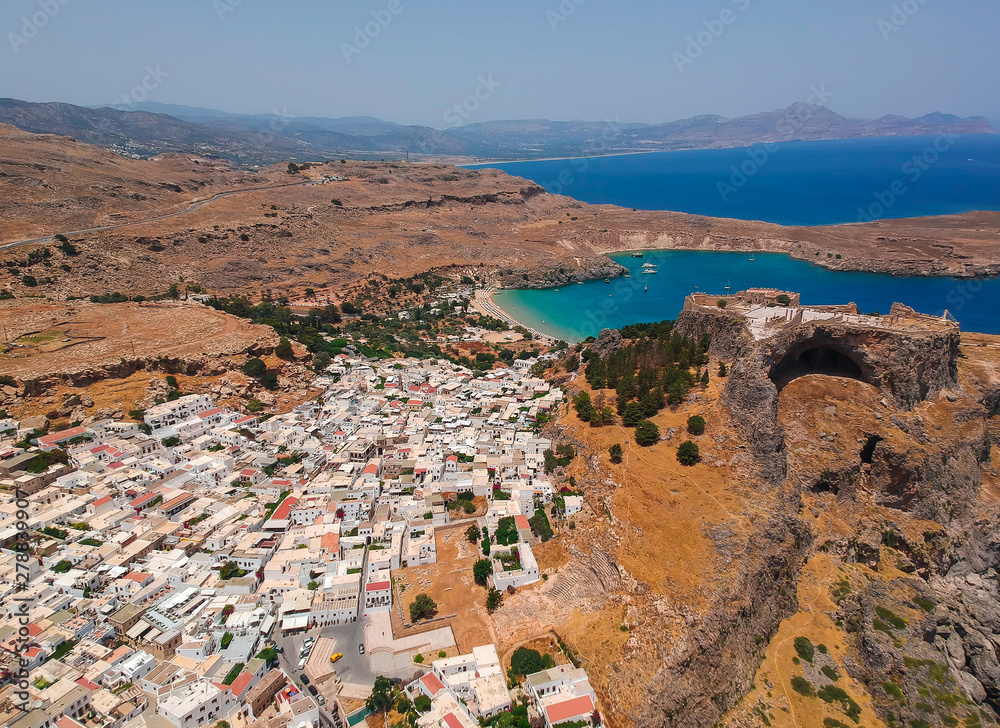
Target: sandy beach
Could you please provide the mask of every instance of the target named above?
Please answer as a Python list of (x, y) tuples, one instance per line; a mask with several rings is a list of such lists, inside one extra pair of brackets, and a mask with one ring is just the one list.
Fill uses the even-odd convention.
[(499, 319), (508, 323), (512, 328), (518, 326), (523, 327), (542, 340), (554, 343), (557, 339), (548, 334), (526, 325), (512, 316), (495, 302), (493, 294), (496, 289), (489, 288), (476, 290), (473, 305), (480, 313)]

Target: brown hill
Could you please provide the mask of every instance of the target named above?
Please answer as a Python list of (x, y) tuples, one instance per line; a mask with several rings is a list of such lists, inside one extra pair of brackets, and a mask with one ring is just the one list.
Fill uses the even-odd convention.
[[(253, 174), (216, 160), (176, 154), (135, 161), (62, 137), (30, 134), (0, 125), (0, 236), (0, 259), (9, 265), (0, 285), (18, 295), (43, 292), (61, 296), (110, 292), (156, 294), (178, 279), (196, 281), (218, 292), (258, 292), (262, 285), (273, 288), (342, 287), (372, 272), (398, 277), (443, 267), (473, 268), (494, 281), (544, 286), (586, 277), (614, 275), (617, 269), (603, 253), (639, 248), (776, 251), (838, 269), (963, 276), (1000, 272), (1000, 254), (995, 245), (1000, 213), (986, 213), (813, 228), (789, 228), (772, 224), (586, 204), (545, 193), (538, 185), (495, 170), (465, 170), (444, 165), (358, 162), (319, 164), (295, 175), (278, 165)], [(16, 241), (58, 233), (68, 234), (80, 255), (27, 256), (39, 244)], [(22, 286), (25, 273), (40, 282), (34, 290)], [(348, 179), (323, 181), (322, 176)]]

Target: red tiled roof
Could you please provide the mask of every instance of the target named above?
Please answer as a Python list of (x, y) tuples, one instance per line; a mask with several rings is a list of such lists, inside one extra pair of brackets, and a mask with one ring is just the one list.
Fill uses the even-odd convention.
[(74, 681), (77, 684), (85, 688), (89, 691), (93, 692), (101, 689), (100, 686), (93, 683), (83, 677), (81, 677)]
[(391, 586), (390, 581), (382, 581), (378, 582), (372, 582), (366, 585), (366, 592), (371, 591), (388, 590)]
[(92, 504), (96, 507), (102, 505), (111, 501), (110, 496), (103, 496)]
[(443, 720), (449, 728), (463, 728), (461, 722), (454, 713), (447, 713), (443, 718)]
[(291, 509), (298, 501), (299, 499), (289, 496), (279, 505), (272, 516), (272, 520), (283, 520), (287, 518)]
[(253, 676), (249, 672), (243, 671), (231, 684), (230, 688), (234, 696), (241, 696), (251, 681)]
[(544, 709), (548, 717), (550, 723), (553, 724), (582, 716), (589, 715), (593, 712), (594, 708), (593, 702), (588, 694), (580, 697), (567, 700), (550, 705)]
[(199, 413), (197, 416), (202, 419), (206, 419), (212, 416), (223, 412), (223, 408), (218, 408), (211, 409), (204, 412)]
[(518, 529), (530, 529), (530, 524), (527, 518), (523, 514), (519, 514), (514, 516), (515, 524)]
[(51, 445), (86, 434), (89, 430), (85, 427), (81, 426), (80, 427), (72, 428), (55, 433), (49, 434), (38, 438), (39, 445), (44, 446)]
[(421, 678), (421, 682), (432, 696), (436, 696), (441, 691), (445, 689), (444, 685), (436, 675), (432, 672), (429, 672)]

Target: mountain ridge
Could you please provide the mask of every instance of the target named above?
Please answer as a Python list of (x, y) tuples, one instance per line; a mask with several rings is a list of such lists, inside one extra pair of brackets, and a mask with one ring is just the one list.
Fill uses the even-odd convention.
[(480, 122), (444, 129), (397, 123), (365, 115), (335, 118), (289, 115), (282, 110), (269, 114), (234, 114), (206, 108), (147, 102), (124, 109), (115, 106), (85, 107), (59, 102), (35, 103), (0, 97), (0, 123), (9, 123), (27, 132), (60, 134), (137, 159), (170, 152), (191, 152), (224, 158), (245, 166), (326, 158), (399, 159), (409, 154), (419, 158), (455, 161), (509, 160), (684, 149), (735, 147), (771, 142), (911, 135), (997, 133), (987, 119), (935, 112), (912, 119), (889, 114), (875, 120), (851, 119), (822, 106), (799, 102), (783, 109), (730, 118), (708, 114), (655, 124), (571, 120), (526, 119)]

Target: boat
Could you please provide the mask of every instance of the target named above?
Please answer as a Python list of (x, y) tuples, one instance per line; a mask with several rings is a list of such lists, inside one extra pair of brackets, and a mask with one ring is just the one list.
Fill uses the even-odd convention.
[(752, 252), (749, 259), (751, 262), (755, 261), (755, 254)]
[(630, 257), (637, 258), (642, 258), (644, 257), (644, 253), (642, 252), (633, 252)]
[(642, 271), (643, 274), (656, 274), (658, 270), (652, 269), (647, 269)]
[(605, 278), (604, 281), (606, 283), (610, 283), (610, 279), (609, 278)]
[(559, 292), (559, 289), (557, 288), (554, 289), (555, 292)]
[(649, 263), (647, 262), (648, 263), (643, 263), (642, 267), (647, 269), (652, 268), (656, 268), (656, 264)]
[(577, 285), (583, 285), (585, 284), (581, 281), (577, 281)]

